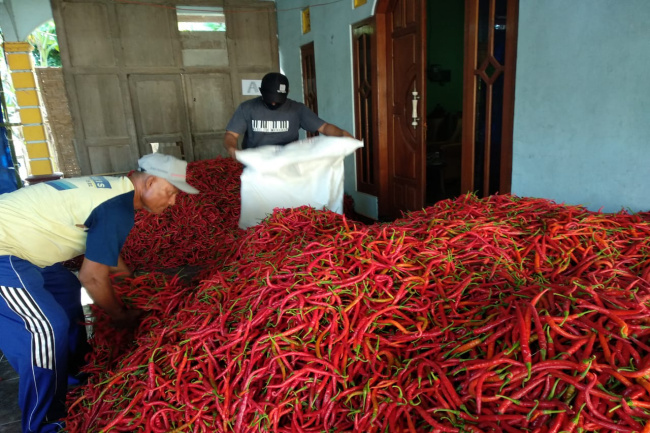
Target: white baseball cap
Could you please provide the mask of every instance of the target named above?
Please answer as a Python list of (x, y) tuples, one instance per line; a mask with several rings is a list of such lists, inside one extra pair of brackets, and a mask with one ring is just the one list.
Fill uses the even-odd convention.
[(164, 179), (182, 191), (191, 194), (196, 194), (200, 191), (193, 187), (186, 182), (186, 178), (187, 162), (166, 154), (156, 153), (152, 153), (141, 157), (138, 161), (139, 169), (150, 174)]

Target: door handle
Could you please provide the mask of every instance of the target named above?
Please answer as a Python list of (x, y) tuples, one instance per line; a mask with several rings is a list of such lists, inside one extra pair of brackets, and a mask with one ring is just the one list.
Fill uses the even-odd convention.
[(412, 125), (414, 129), (418, 126), (420, 118), (418, 116), (418, 101), (420, 98), (419, 94), (415, 85), (414, 83), (414, 87), (412, 92)]

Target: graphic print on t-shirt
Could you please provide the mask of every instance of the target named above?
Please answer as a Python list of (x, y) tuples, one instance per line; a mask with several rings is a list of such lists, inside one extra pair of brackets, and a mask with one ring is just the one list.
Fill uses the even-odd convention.
[(251, 120), (252, 128), (253, 132), (264, 132), (268, 133), (283, 132), (289, 131), (290, 121), (271, 121), (255, 120)]
[[(101, 176), (91, 176), (86, 179), (86, 183), (88, 187), (95, 188), (106, 188), (111, 189), (111, 184), (105, 177)], [(79, 188), (73, 183), (66, 180), (55, 180), (44, 183), (60, 191)]]

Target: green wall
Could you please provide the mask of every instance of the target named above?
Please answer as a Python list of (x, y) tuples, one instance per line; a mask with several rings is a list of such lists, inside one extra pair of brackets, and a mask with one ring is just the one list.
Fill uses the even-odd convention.
[(615, 212), (624, 208), (634, 211), (650, 211), (650, 81), (647, 74), (650, 69), (650, 0), (547, 0), (543, 1), (521, 0), (520, 5), (515, 100), (512, 189), (516, 195), (542, 197), (570, 204), (583, 204), (594, 210), (602, 209), (607, 212)]

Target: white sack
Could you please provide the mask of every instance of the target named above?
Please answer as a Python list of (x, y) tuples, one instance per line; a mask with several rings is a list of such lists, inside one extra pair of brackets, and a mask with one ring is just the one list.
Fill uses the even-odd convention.
[(318, 136), (313, 138), (298, 141), (282, 146), (266, 146), (236, 151), (236, 159), (245, 165), (241, 178), (241, 210), (239, 227), (243, 229), (256, 225), (273, 212), (273, 208), (291, 208), (308, 205), (318, 209), (326, 208), (339, 214), (343, 214), (344, 167), (343, 162), (345, 157), (364, 145), (363, 142), (352, 138), (339, 137)]

